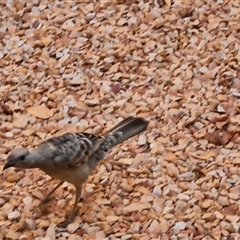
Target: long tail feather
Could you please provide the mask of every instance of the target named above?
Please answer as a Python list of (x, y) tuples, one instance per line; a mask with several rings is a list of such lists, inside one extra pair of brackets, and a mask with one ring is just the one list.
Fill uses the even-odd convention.
[(120, 132), (122, 133), (121, 135), (114, 144), (114, 146), (115, 146), (138, 134), (139, 134), (147, 129), (149, 122), (144, 119), (145, 118), (135, 117), (127, 117), (129, 118), (125, 119), (119, 123), (114, 127), (107, 132), (110, 134), (116, 135), (114, 133)]

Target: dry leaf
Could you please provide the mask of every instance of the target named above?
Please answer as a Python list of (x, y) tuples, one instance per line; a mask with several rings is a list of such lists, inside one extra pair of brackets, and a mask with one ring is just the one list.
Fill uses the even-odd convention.
[(131, 158), (123, 158), (119, 159), (118, 163), (119, 162), (125, 165), (132, 165), (133, 161), (133, 159)]
[(235, 133), (230, 132), (226, 131), (223, 131), (222, 134), (222, 140), (221, 140), (223, 145), (227, 144), (232, 139), (235, 134)]
[(113, 84), (112, 89), (113, 93), (115, 93), (115, 94), (119, 92), (121, 89), (121, 84), (117, 82)]
[(212, 157), (216, 157), (217, 154), (215, 152), (211, 151), (210, 152), (205, 154), (199, 155), (191, 153), (189, 153), (189, 155), (195, 158), (202, 160), (208, 160)]
[(176, 162), (178, 160), (177, 156), (173, 153), (169, 153), (165, 156), (164, 160), (165, 158), (165, 161), (174, 162)]
[(186, 137), (182, 137), (184, 138), (180, 138), (178, 141), (178, 149), (182, 150), (186, 148), (188, 145), (190, 141), (190, 139)]
[(51, 39), (48, 37), (43, 37), (42, 36), (41, 41), (46, 48), (51, 42)]
[(108, 216), (107, 215), (106, 220), (110, 226), (111, 225), (113, 224), (120, 219), (119, 218), (118, 216)]
[(126, 212), (143, 211), (141, 210), (148, 209), (149, 207), (149, 205), (141, 203), (133, 203), (129, 205), (125, 207), (124, 206), (122, 210)]
[(53, 116), (53, 112), (48, 108), (44, 106), (33, 106), (35, 107), (31, 107), (27, 109), (27, 111), (29, 114), (42, 119), (47, 119)]
[(218, 131), (214, 131), (210, 133), (208, 133), (204, 136), (202, 137), (207, 140), (209, 141), (207, 142), (217, 145), (221, 145), (223, 144), (221, 135), (220, 135)]
[(215, 122), (216, 127), (220, 130), (222, 130), (229, 122), (229, 120), (222, 122)]
[(222, 114), (214, 113), (216, 114), (212, 114), (208, 116), (208, 118), (210, 121), (210, 122), (214, 123), (228, 120), (229, 116), (226, 114)]
[(7, 182), (10, 183), (15, 183), (21, 179), (21, 175), (19, 173), (15, 172), (12, 171), (11, 174), (7, 174), (6, 179)]

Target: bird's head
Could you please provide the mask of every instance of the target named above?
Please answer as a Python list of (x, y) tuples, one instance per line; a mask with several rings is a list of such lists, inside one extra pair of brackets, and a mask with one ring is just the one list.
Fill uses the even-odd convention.
[(11, 167), (20, 168), (27, 168), (29, 160), (30, 153), (28, 149), (22, 148), (18, 148), (20, 149), (14, 149), (9, 155), (7, 159), (7, 163), (4, 165), (3, 170), (4, 170)]

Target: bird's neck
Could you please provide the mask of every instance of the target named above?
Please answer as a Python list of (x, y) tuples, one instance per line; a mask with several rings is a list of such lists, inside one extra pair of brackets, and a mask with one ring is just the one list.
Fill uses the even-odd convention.
[(26, 167), (29, 168), (41, 168), (42, 164), (44, 163), (44, 159), (43, 155), (42, 155), (35, 151), (33, 151), (27, 156), (26, 163)]

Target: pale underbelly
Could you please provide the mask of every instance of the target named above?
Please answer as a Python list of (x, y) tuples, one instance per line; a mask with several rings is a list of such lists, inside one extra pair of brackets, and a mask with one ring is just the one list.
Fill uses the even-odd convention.
[(81, 167), (75, 168), (66, 168), (66, 169), (55, 167), (55, 171), (51, 170), (49, 172), (49, 168), (47, 169), (42, 169), (44, 172), (53, 178), (71, 183), (76, 186), (78, 185), (82, 185), (87, 179), (90, 174), (90, 170), (88, 166), (86, 165), (82, 165)]

